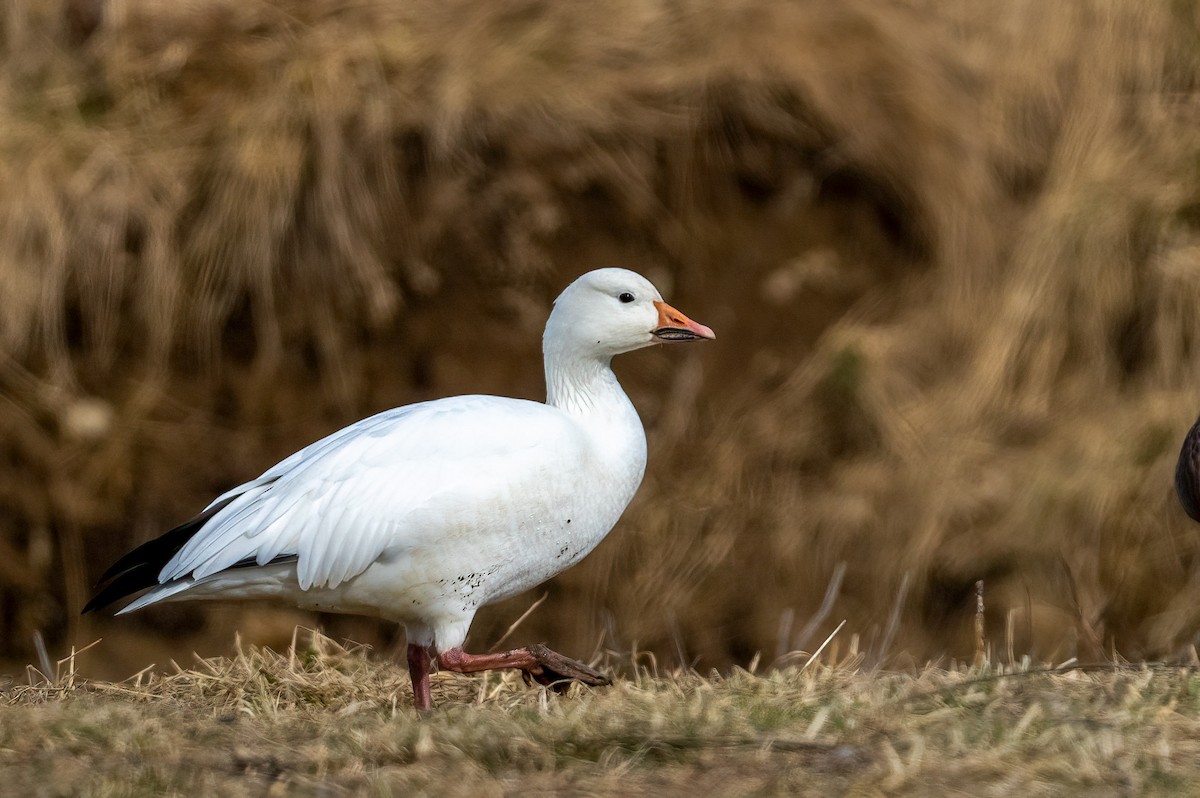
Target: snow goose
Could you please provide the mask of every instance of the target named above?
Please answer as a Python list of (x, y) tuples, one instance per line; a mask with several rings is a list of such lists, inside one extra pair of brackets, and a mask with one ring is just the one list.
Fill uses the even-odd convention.
[(651, 282), (627, 269), (609, 268), (588, 272), (569, 285), (556, 300), (543, 335), (546, 403), (481, 395), (459, 396), (399, 407), (359, 421), (295, 453), (261, 475), (217, 497), (200, 515), (130, 552), (106, 571), (84, 613), (149, 588), (118, 615), (164, 601), (200, 599), (272, 599), (319, 611), (371, 615), (404, 625), (416, 707), (429, 710), (431, 666), (462, 673), (512, 667), (544, 685), (568, 678), (599, 685), (608, 681), (601, 673), (539, 645), (493, 654), (467, 654), (462, 647), (477, 608), (534, 587), (586, 557), (614, 526), (640, 485), (646, 462), (646, 441), (641, 421), (610, 367), (611, 357), (657, 343), (713, 339), (715, 333), (666, 304)]

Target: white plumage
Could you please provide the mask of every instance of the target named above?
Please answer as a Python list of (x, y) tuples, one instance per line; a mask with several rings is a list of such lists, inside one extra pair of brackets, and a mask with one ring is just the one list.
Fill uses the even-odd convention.
[(488, 396), (459, 396), (393, 409), (355, 423), (295, 453), (256, 478), (221, 495), (205, 510), (210, 516), (157, 572), (157, 585), (121, 611), (126, 613), (164, 600), (273, 598), (313, 609), (373, 615), (405, 624), (410, 643), (442, 651), (460, 647), (477, 608), (535, 586), (580, 560), (612, 529), (640, 484), (647, 460), (642, 422), (608, 366), (613, 355), (662, 341), (713, 338), (712, 331), (673, 310), (646, 279), (623, 269), (603, 269), (581, 276), (557, 299), (543, 338), (548, 403)]

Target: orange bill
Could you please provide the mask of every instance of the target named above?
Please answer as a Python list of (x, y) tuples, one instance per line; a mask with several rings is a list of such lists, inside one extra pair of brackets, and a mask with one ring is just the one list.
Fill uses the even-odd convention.
[(716, 335), (710, 328), (691, 319), (665, 302), (656, 300), (654, 304), (659, 314), (657, 326), (652, 332), (653, 336), (664, 342), (683, 342), (703, 339), (714, 340)]

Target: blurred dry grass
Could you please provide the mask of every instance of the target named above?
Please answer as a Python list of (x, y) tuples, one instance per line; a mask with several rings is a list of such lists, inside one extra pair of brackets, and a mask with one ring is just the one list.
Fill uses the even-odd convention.
[[(36, 629), (58, 644), (91, 636), (74, 617), (89, 582), (113, 555), (194, 512), (209, 496), (357, 416), (408, 401), (463, 391), (540, 395), (539, 331), (549, 299), (572, 276), (592, 266), (622, 264), (647, 272), (678, 305), (722, 334), (711, 350), (638, 355), (618, 366), (648, 424), (652, 457), (646, 484), (623, 524), (593, 557), (558, 581), (521, 633), (587, 651), (598, 637), (716, 666), (810, 647), (845, 617), (871, 660), (896, 664), (972, 652), (972, 584), (986, 579), (991, 645), (1040, 658), (1180, 657), (1200, 630), (1200, 539), (1173, 504), (1169, 479), (1178, 442), (1200, 407), (1200, 194), (1197, 83), (1200, 72), (1200, 22), (1191, 3), (884, 2), (512, 4), (314, 0), (109, 3), (104, 25), (78, 45), (56, 0), (17, 0), (0, 11), (0, 629), (4, 657), (25, 658)], [(124, 628), (195, 634), (209, 617), (262, 630), (261, 616), (168, 609)], [(477, 639), (490, 640), (524, 606), (519, 601), (481, 616)]]
[(647, 655), (625, 662), (633, 671), (611, 687), (590, 691), (575, 687), (565, 697), (523, 686), (517, 677), (440, 675), (434, 684), (439, 707), (429, 718), (416, 717), (404, 669), (316, 636), (279, 654), (247, 647), (230, 658), (204, 659), (170, 674), (115, 683), (83, 681), (68, 668), (54, 680), (0, 689), (0, 758), (9, 791), (23, 795), (325, 794), (331, 791), (378, 795), (579, 794), (692, 795), (701, 782), (709, 795), (1186, 795), (1200, 787), (1194, 763), (1200, 748), (1200, 677), (1190, 668), (1128, 668), (1044, 673), (1018, 669), (923, 670), (879, 676), (848, 663), (795, 665), (758, 674), (735, 668), (724, 676), (657, 670)]

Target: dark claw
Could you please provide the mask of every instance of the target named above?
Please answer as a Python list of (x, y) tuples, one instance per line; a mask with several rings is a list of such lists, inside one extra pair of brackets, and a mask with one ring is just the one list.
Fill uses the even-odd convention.
[(549, 687), (557, 692), (565, 692), (573, 680), (591, 686), (606, 686), (612, 684), (612, 680), (604, 674), (579, 661), (565, 657), (539, 643), (526, 647), (538, 662), (539, 668), (537, 672), (523, 670), (523, 678), (528, 685), (535, 683)]

